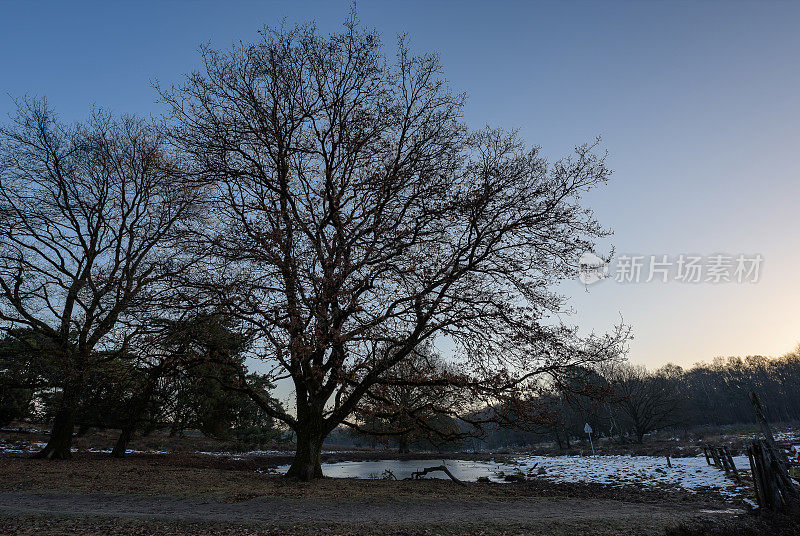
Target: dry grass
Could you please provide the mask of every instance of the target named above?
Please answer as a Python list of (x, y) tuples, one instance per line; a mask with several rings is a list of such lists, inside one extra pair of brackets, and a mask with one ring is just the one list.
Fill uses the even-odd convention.
[(338, 536), (573, 536), (660, 536), (673, 525), (656, 522), (652, 519), (624, 520), (608, 520), (598, 523), (577, 522), (568, 520), (558, 521), (549, 520), (535, 523), (472, 523), (450, 524), (406, 524), (360, 525), (336, 523), (308, 523), (264, 526), (257, 524), (180, 523), (174, 522), (100, 518), (86, 518), (80, 519), (37, 516), (5, 517), (0, 516), (0, 535), (33, 536), (270, 536), (308, 536), (315, 535)]

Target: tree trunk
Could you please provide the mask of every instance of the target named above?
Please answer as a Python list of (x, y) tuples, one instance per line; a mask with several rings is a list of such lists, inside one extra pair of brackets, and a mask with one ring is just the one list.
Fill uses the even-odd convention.
[(130, 441), (132, 437), (134, 432), (133, 427), (127, 426), (121, 430), (121, 433), (112, 451), (111, 456), (115, 458), (122, 458), (126, 455), (127, 446)]
[(322, 404), (316, 405), (310, 405), (298, 411), (298, 422), (296, 432), (296, 450), (293, 462), (285, 476), (296, 478), (302, 481), (309, 481), (313, 479), (323, 477), (321, 466), (321, 450), (323, 442), (330, 430), (325, 428), (322, 412)]
[(40, 459), (70, 459), (75, 419), (84, 386), (85, 359), (77, 362), (75, 372), (65, 380), (62, 389), (62, 394), (58, 409), (55, 414), (53, 424), (48, 442), (44, 448), (32, 457)]
[(408, 438), (406, 434), (400, 434), (398, 441), (399, 445), (398, 446), (398, 453), (409, 453), (410, 451)]
[(130, 412), (121, 429), (121, 433), (113, 450), (111, 456), (117, 458), (122, 458), (125, 456), (128, 444), (132, 438), (138, 425), (142, 420), (153, 392), (155, 382), (161, 369), (157, 369), (150, 372), (149, 381), (141, 396), (133, 399), (129, 410)]
[(62, 406), (56, 413), (48, 442), (44, 448), (32, 457), (42, 459), (71, 459), (71, 453), (72, 437), (74, 426), (74, 415), (75, 411), (66, 401), (62, 401)]
[(151, 418), (145, 423), (144, 428), (140, 433), (141, 437), (148, 437), (157, 429), (157, 424), (154, 419)]
[(169, 437), (174, 437), (178, 436), (183, 437), (184, 435), (185, 420), (180, 416), (176, 416), (172, 423), (170, 430)]
[(297, 443), (295, 457), (289, 469), (286, 474), (287, 477), (295, 477), (302, 481), (309, 481), (313, 479), (323, 477), (321, 466), (321, 449), (324, 438), (321, 433), (313, 433), (310, 431), (302, 431), (297, 433)]
[(554, 433), (554, 436), (558, 446), (558, 449), (563, 449), (563, 443), (560, 435), (557, 429)]

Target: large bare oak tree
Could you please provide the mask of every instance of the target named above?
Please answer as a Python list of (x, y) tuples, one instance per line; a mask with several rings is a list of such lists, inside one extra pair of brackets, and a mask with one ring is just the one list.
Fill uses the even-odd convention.
[(159, 90), (171, 111), (172, 139), (197, 178), (206, 182), (213, 193), (205, 225), (196, 228), (202, 249), (213, 255), (195, 280), (213, 301), (251, 327), (258, 339), (257, 354), (266, 364), (271, 381), (290, 380), (295, 392), (295, 411), (285, 411), (262, 400), (261, 408), (293, 429), (297, 439), (296, 456), (287, 474), (306, 479), (320, 477), (320, 449), (327, 434), (350, 416), (369, 389), (392, 376), (389, 372), (424, 342), (448, 340), (454, 349), (448, 384), (472, 390), (476, 406), (524, 391), (544, 376), (612, 357), (620, 348), (616, 335), (579, 340), (572, 329), (553, 321), (551, 313), (563, 310), (563, 300), (550, 290), (553, 283), (576, 274), (577, 258), (606, 233), (579, 201), (581, 194), (606, 181), (610, 173), (592, 145), (578, 147), (572, 156), (551, 163), (513, 134), (489, 128), (471, 133), (461, 120), (464, 97), (449, 90), (435, 55), (413, 55), (401, 38), (394, 57), (386, 58), (378, 36), (349, 21), (342, 32), (323, 37), (313, 26), (263, 30), (259, 41), (225, 50), (202, 49), (203, 67), (178, 86)]
[(183, 183), (164, 147), (162, 136), (149, 123), (130, 117), (114, 118), (103, 112), (94, 112), (86, 123), (70, 127), (60, 123), (44, 100), (27, 99), (20, 102), (18, 114), (0, 130), (0, 327), (7, 329), (26, 327), (51, 343), (57, 353), (61, 399), (48, 444), (38, 455), (49, 458), (70, 458), (74, 418), (87, 375), (97, 360), (111, 358), (113, 353), (99, 350), (112, 347), (124, 353), (126, 339), (134, 333), (138, 315), (155, 304), (168, 289), (168, 282), (182, 268), (179, 257), (166, 254), (166, 249), (176, 237), (177, 223), (189, 215), (198, 190)]

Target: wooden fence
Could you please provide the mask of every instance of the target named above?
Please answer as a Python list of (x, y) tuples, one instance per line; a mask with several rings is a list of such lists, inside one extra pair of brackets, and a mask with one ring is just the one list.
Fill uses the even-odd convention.
[(713, 465), (723, 469), (727, 475), (732, 473), (737, 482), (741, 482), (741, 479), (729, 449), (727, 447), (707, 446), (702, 446), (706, 460), (709, 465)]
[[(787, 510), (800, 511), (800, 487), (790, 474), (800, 467), (800, 463), (789, 460), (784, 451), (786, 446), (776, 442), (764, 415), (763, 405), (755, 392), (750, 392), (749, 398), (764, 437), (753, 442), (747, 450), (756, 500), (760, 508), (766, 511)], [(732, 474), (738, 483), (741, 479), (730, 451), (727, 447), (704, 445), (702, 449), (708, 464), (716, 466), (724, 470), (726, 474)]]
[(782, 446), (777, 443), (765, 418), (763, 405), (755, 391), (751, 391), (749, 397), (757, 421), (761, 428), (764, 438), (753, 442), (747, 450), (752, 472), (752, 477), (756, 498), (760, 507), (766, 510), (793, 510), (800, 511), (800, 488), (789, 475), (789, 469), (792, 464), (786, 455)]
[(788, 473), (788, 466), (778, 453), (764, 440), (757, 440), (747, 450), (753, 477), (753, 482), (756, 498), (759, 506), (768, 510), (780, 510), (800, 507), (800, 491)]

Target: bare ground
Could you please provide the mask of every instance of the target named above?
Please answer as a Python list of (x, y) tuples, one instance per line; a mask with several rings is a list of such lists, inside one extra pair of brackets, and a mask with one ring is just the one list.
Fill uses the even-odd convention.
[(375, 499), (295, 499), (260, 497), (233, 503), (196, 499), (178, 499), (109, 495), (0, 493), (0, 534), (266, 534), (538, 534), (551, 536), (573, 534), (662, 534), (666, 528), (697, 521), (732, 517), (730, 510), (673, 504), (661, 505), (603, 500), (575, 499), (521, 499), (501, 501), (435, 498), (393, 499), (384, 497)]
[(425, 497), (400, 499), (385, 497), (371, 499), (342, 497), (336, 499), (259, 497), (237, 502), (224, 502), (215, 500), (159, 498), (101, 494), (38, 494), (10, 492), (0, 494), (0, 509), (10, 514), (48, 514), (54, 512), (68, 513), (73, 516), (87, 515), (187, 521), (202, 521), (248, 523), (281, 523), (320, 522), (360, 524), (383, 523), (417, 524), (424, 523), (488, 523), (500, 520), (513, 523), (529, 523), (568, 519), (574, 521), (649, 520), (656, 523), (684, 519), (687, 513), (725, 514), (729, 510), (722, 508), (704, 509), (675, 504), (660, 505), (591, 499), (547, 499), (539, 498), (492, 501)]

